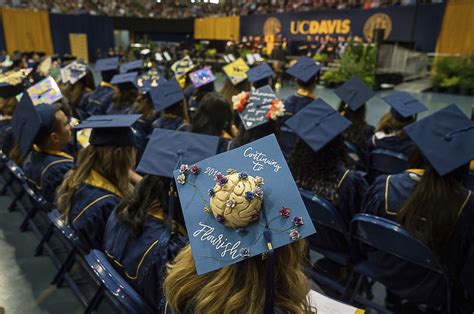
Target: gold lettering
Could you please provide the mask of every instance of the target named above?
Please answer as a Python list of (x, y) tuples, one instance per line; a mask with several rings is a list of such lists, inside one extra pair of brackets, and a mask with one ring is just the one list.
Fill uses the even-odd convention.
[[(301, 21), (298, 28), (300, 33), (301, 34), (305, 35), (308, 34), (309, 30), (309, 25), (309, 21)], [(307, 25), (308, 27), (307, 29), (305, 29), (305, 25)]]
[(329, 34), (333, 34), (335, 31), (336, 25), (338, 20), (328, 20)]
[(293, 21), (291, 21), (290, 24), (290, 33), (294, 35), (298, 34), (298, 31), (296, 25), (297, 22)]
[(352, 22), (348, 19), (346, 19), (342, 21), (342, 24), (340, 33), (345, 34), (349, 33), (350, 31), (350, 22)]
[(315, 20), (311, 20), (313, 21), (310, 21), (310, 28), (309, 33), (313, 35), (318, 33), (319, 23), (319, 22)]
[(327, 20), (322, 20), (320, 23), (319, 33), (322, 34), (328, 34), (327, 24)]

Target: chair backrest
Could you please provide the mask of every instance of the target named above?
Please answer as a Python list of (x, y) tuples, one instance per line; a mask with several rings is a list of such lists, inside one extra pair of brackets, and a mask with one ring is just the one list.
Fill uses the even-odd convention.
[(444, 274), (443, 268), (439, 263), (437, 259), (429, 248), (420, 241), (416, 239), (405, 229), (397, 223), (388, 219), (367, 214), (356, 214), (351, 222), (351, 237), (370, 246), (371, 247), (397, 257), (406, 261), (428, 269), (440, 274)]
[(374, 170), (380, 172), (384, 174), (395, 174), (400, 173), (404, 171), (408, 168), (408, 157), (403, 154), (384, 149), (375, 149), (369, 153), (369, 160), (368, 162), (369, 170)]
[(348, 162), (353, 165), (359, 170), (365, 170), (366, 168), (366, 163), (364, 154), (361, 151), (356, 145), (347, 141), (344, 141), (345, 146), (346, 146), (348, 158)]
[(474, 191), (474, 171), (469, 171), (465, 186), (472, 191)]
[(80, 248), (84, 247), (81, 240), (75, 230), (63, 219), (62, 215), (58, 209), (53, 209), (52, 211), (48, 213), (48, 218), (61, 233), (64, 237), (77, 247)]
[(339, 232), (347, 236), (349, 232), (348, 228), (347, 228), (334, 205), (322, 197), (317, 195), (312, 192), (306, 190), (300, 189), (300, 193), (305, 204), (308, 210), (310, 216), (314, 224), (321, 225), (329, 228)]
[(86, 262), (113, 297), (124, 307), (126, 313), (138, 314), (149, 313), (154, 313), (154, 311), (136, 291), (123, 278), (114, 268), (105, 254), (97, 250), (92, 250), (85, 258)]

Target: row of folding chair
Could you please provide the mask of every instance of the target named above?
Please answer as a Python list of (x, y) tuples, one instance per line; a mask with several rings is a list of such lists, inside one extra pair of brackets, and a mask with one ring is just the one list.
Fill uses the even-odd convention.
[[(59, 287), (65, 282), (73, 291), (85, 308), (85, 313), (94, 313), (105, 297), (112, 303), (117, 311), (123, 313), (153, 313), (152, 309), (141, 297), (123, 278), (114, 268), (105, 254), (96, 250), (88, 252), (84, 249), (84, 246), (74, 230), (63, 218), (59, 211), (48, 204), (38, 191), (31, 188), (21, 168), (8, 158), (4, 153), (0, 151), (0, 173), (4, 182), (0, 195), (6, 195), (13, 199), (8, 211), (19, 209), (25, 217), (20, 227), (21, 232), (31, 230), (38, 237), (39, 243), (34, 253), (35, 257), (45, 252), (50, 257), (57, 270), (51, 284)], [(96, 282), (97, 288), (92, 297), (88, 299), (71, 275), (70, 270), (75, 263), (79, 264), (85, 272)], [(57, 236), (67, 250), (67, 257), (61, 262), (58, 256), (48, 243), (53, 235)], [(35, 220), (36, 216), (45, 216), (49, 224), (43, 235)], [(31, 204), (26, 204), (23, 196), (27, 196)]]
[[(349, 269), (349, 274), (345, 284), (341, 284), (337, 278), (333, 278), (315, 268), (311, 272), (312, 279), (317, 283), (338, 293), (340, 301), (351, 303), (355, 303), (375, 310), (379, 313), (391, 313), (388, 309), (373, 301), (371, 293), (366, 289), (376, 282), (383, 284), (387, 290), (396, 286), (397, 291), (404, 291), (408, 293), (398, 293), (399, 297), (415, 304), (437, 310), (442, 308), (449, 313), (451, 302), (450, 283), (444, 268), (438, 261), (431, 250), (397, 223), (387, 219), (367, 214), (358, 214), (354, 216), (349, 227), (344, 223), (337, 210), (330, 202), (308, 191), (300, 190), (301, 194), (317, 231), (309, 240), (310, 249), (315, 251), (334, 263)], [(417, 275), (424, 279), (429, 278), (438, 283), (436, 291), (425, 285), (433, 281), (416, 281)], [(400, 282), (401, 278), (409, 274), (413, 281)], [(390, 273), (391, 268), (397, 270)]]

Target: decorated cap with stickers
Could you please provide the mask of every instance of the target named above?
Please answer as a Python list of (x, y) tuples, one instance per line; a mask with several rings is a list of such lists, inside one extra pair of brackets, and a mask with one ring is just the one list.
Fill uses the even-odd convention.
[(164, 76), (156, 69), (152, 69), (137, 77), (136, 81), (136, 85), (140, 90), (142, 93), (146, 93), (162, 84), (166, 82), (166, 80)]
[(87, 75), (88, 67), (86, 63), (82, 60), (76, 60), (61, 69), (61, 79), (63, 83), (69, 83), (73, 85), (75, 84), (81, 79)]
[(242, 58), (238, 58), (237, 60), (223, 67), (223, 70), (233, 85), (236, 85), (244, 81), (248, 78), (247, 73), (249, 69), (249, 67)]
[(8, 98), (13, 97), (17, 95), (23, 91), (25, 84), (25, 80), (28, 73), (24, 71), (20, 70), (21, 71), (9, 71), (5, 73), (0, 75), (0, 98)]
[(189, 56), (185, 56), (184, 58), (175, 62), (171, 67), (171, 69), (174, 73), (177, 78), (181, 77), (185, 75), (193, 69), (195, 65), (194, 66), (193, 62)]
[(63, 96), (55, 80), (50, 76), (35, 84), (26, 90), (35, 106), (41, 104), (41, 103), (52, 104), (60, 100)]
[(210, 67), (205, 67), (205, 68), (195, 71), (189, 74), (189, 77), (194, 86), (194, 87), (198, 88), (205, 85), (209, 84), (215, 81), (216, 79)]
[(175, 179), (189, 237), (197, 273), (201, 275), (264, 253), (271, 253), (275, 249), (314, 234), (315, 230), (274, 134), (263, 138), (233, 150), (205, 159), (193, 165), (184, 166), (174, 172)]
[(267, 85), (250, 92), (242, 92), (239, 94), (232, 97), (233, 108), (238, 112), (245, 128), (248, 130), (263, 124), (270, 120), (275, 120), (282, 116), (285, 111), (285, 107), (282, 101), (278, 99), (269, 85)]

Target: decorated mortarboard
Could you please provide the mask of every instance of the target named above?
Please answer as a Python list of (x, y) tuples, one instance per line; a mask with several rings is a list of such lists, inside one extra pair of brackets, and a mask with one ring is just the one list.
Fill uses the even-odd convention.
[(26, 76), (24, 71), (8, 71), (0, 76), (0, 98), (8, 98), (13, 97), (17, 95), (23, 91), (24, 87), (24, 81)]
[(141, 116), (140, 114), (118, 114), (116, 115), (98, 115), (90, 117), (74, 127), (74, 130), (92, 129), (89, 140), (89, 144), (97, 146), (136, 146), (134, 133), (131, 127)]
[(68, 83), (68, 82), (73, 85), (79, 81), (81, 79), (86, 76), (88, 71), (88, 67), (86, 63), (82, 60), (76, 60), (61, 69), (61, 79), (63, 83)]
[(109, 58), (105, 58), (97, 60), (95, 66), (95, 70), (98, 71), (102, 72), (111, 71), (115, 71), (118, 69), (119, 63), (119, 57), (113, 57)]
[(247, 72), (249, 69), (249, 67), (242, 58), (240, 58), (235, 61), (223, 67), (223, 69), (225, 73), (230, 80), (234, 85), (238, 84), (244, 81), (248, 78)]
[(373, 91), (361, 80), (355, 76), (346, 82), (335, 90), (335, 92), (343, 102), (347, 104), (352, 111), (355, 111), (365, 104), (365, 103), (375, 95), (375, 92)]
[(250, 82), (254, 83), (258, 81), (272, 77), (274, 73), (272, 69), (267, 63), (264, 63), (257, 66), (250, 68), (247, 72), (248, 78)]
[(395, 117), (404, 119), (415, 115), (419, 113), (427, 110), (426, 106), (418, 100), (406, 92), (394, 92), (381, 98), (390, 105), (392, 109), (391, 111)]
[(17, 105), (12, 120), (13, 133), (19, 145), (20, 149), (23, 154), (27, 154), (35, 141), (39, 136), (51, 129), (52, 124), (55, 120), (55, 111), (53, 106), (48, 104), (43, 103), (35, 106), (28, 93), (23, 93), (20, 101)]
[(299, 58), (297, 62), (286, 71), (286, 73), (304, 82), (305, 83), (312, 79), (322, 68), (322, 64), (321, 64), (306, 56), (304, 56)]
[(417, 122), (407, 126), (404, 129), (406, 133), (416, 144), (426, 158), (435, 169), (441, 177), (474, 159), (474, 147), (473, 143), (474, 133), (474, 124), (456, 105), (452, 104), (440, 110)]
[(274, 135), (273, 134), (233, 150), (205, 159), (194, 164), (182, 165), (179, 170), (173, 171), (189, 237), (197, 273), (201, 275), (264, 253), (272, 254), (275, 249), (299, 240), (315, 233), (314, 227)]
[(153, 89), (166, 82), (166, 80), (164, 76), (156, 69), (152, 69), (137, 77), (136, 81), (136, 85), (140, 90), (141, 92), (146, 93)]
[(139, 59), (140, 60), (136, 60), (128, 62), (125, 63), (120, 66), (120, 73), (127, 73), (131, 71), (135, 71), (143, 68), (143, 61)]
[(198, 88), (202, 86), (206, 85), (215, 81), (216, 78), (212, 72), (211, 68), (209, 67), (205, 67), (205, 68), (189, 73), (189, 77), (194, 87)]
[(274, 120), (283, 115), (285, 111), (285, 107), (282, 101), (278, 99), (269, 85), (267, 85), (249, 92), (242, 92), (239, 94), (232, 97), (233, 107), (238, 113), (246, 130), (248, 130), (263, 124), (270, 120)]
[(169, 107), (183, 100), (184, 98), (184, 94), (175, 78), (173, 78), (156, 87), (150, 90), (150, 96), (156, 111), (160, 111)]
[(181, 77), (185, 75), (189, 72), (194, 68), (194, 66), (193, 62), (189, 56), (185, 56), (184, 58), (175, 62), (171, 67), (171, 69), (174, 73), (176, 77)]
[(113, 76), (111, 82), (110, 80), (110, 84), (117, 85), (121, 88), (135, 88), (136, 86), (136, 81), (138, 73), (139, 72), (129, 72), (131, 73), (117, 74)]
[(351, 122), (340, 114), (322, 99), (318, 98), (299, 111), (284, 123), (307, 144), (316, 152), (319, 150), (350, 126)]
[(57, 84), (53, 78), (49, 76), (36, 84), (28, 88), (27, 91), (34, 105), (38, 105), (42, 103), (51, 104), (55, 103), (55, 102), (60, 100), (63, 96)]
[(195, 133), (183, 132), (157, 128), (153, 132), (151, 137), (138, 166), (137, 171), (142, 173), (172, 178), (175, 169), (182, 164), (187, 164), (191, 165), (203, 159), (207, 158), (216, 154), (218, 149), (219, 138), (215, 136), (206, 135)]

